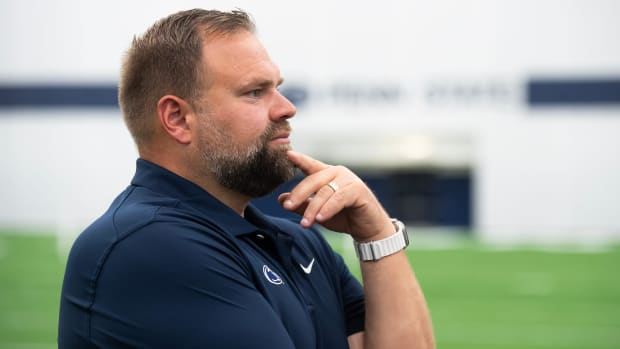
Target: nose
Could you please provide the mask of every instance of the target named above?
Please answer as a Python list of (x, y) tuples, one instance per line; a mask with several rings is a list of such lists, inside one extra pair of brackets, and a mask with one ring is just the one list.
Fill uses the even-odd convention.
[(275, 122), (291, 118), (295, 116), (296, 112), (296, 108), (291, 101), (286, 98), (280, 91), (276, 90), (275, 95), (275, 100), (273, 105), (270, 111), (270, 116), (271, 120)]

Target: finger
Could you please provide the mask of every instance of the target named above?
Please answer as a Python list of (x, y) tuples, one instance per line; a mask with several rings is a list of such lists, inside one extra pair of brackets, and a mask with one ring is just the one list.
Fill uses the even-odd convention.
[(316, 220), (317, 214), (321, 211), (323, 207), (333, 196), (335, 192), (330, 186), (325, 185), (319, 189), (311, 200), (307, 201), (306, 209), (303, 212), (303, 217), (301, 221), (301, 225), (307, 227), (311, 226)]
[(290, 193), (286, 192), (288, 193), (284, 193), (280, 194), (277, 200), (283, 208), (289, 211), (295, 212), (301, 216), (303, 216), (304, 213), (308, 204), (312, 199), (310, 198), (303, 202), (299, 205), (296, 207), (294, 207), (287, 203), (287, 201), (290, 195)]
[(304, 174), (309, 175), (320, 171), (331, 166), (304, 154), (289, 150), (287, 153), (288, 157)]
[(277, 199), (278, 203), (282, 206), (284, 206), (284, 203), (287, 198), (290, 197), (290, 192), (284, 192), (279, 195)]
[(349, 185), (340, 188), (330, 196), (329, 200), (324, 203), (316, 214), (315, 218), (317, 222), (322, 223), (331, 219), (337, 214), (350, 204), (349, 200), (350, 201), (354, 200), (354, 193), (349, 193), (351, 186), (347, 186)]
[(317, 193), (321, 188), (334, 179), (336, 175), (335, 171), (330, 167), (323, 171), (318, 172), (308, 176), (298, 183), (291, 191), (282, 204), (288, 209), (293, 209)]

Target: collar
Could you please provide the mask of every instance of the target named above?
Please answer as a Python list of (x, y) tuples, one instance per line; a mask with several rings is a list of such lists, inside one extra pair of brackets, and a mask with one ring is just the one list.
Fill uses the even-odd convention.
[(143, 187), (179, 201), (181, 205), (187, 205), (202, 213), (206, 219), (212, 222), (233, 236), (239, 236), (254, 233), (260, 230), (269, 234), (275, 239), (279, 236), (290, 236), (288, 232), (282, 230), (257, 208), (251, 204), (246, 207), (245, 218), (220, 201), (198, 185), (158, 165), (140, 158), (136, 162), (136, 172), (131, 182), (134, 186)]

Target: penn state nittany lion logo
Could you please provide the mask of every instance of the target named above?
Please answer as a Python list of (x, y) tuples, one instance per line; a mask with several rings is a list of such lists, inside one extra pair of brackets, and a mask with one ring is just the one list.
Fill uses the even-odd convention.
[(276, 285), (280, 285), (284, 283), (283, 282), (281, 278), (273, 271), (266, 265), (263, 265), (263, 273), (267, 280), (271, 283)]

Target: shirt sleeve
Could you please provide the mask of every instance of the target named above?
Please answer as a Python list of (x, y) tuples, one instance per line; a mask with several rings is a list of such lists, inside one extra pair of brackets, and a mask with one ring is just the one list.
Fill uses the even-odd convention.
[(229, 349), (257, 347), (281, 349), (293, 349), (294, 345), (280, 319), (253, 285), (244, 260), (227, 238), (215, 232), (206, 232), (176, 223), (154, 223), (142, 228), (116, 244), (109, 254), (99, 276), (91, 314), (90, 335), (92, 342), (99, 347), (114, 348), (132, 347), (139, 348), (225, 348)]

